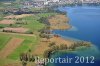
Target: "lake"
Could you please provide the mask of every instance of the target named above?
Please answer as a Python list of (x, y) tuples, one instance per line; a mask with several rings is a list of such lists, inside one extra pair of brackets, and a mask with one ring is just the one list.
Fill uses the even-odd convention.
[(100, 62), (100, 51), (99, 53), (100, 49), (100, 7), (90, 7), (84, 6), (82, 7), (59, 7), (58, 10), (62, 11), (67, 12), (67, 15), (65, 16), (68, 16), (70, 20), (69, 21), (69, 22), (72, 27), (71, 29), (62, 31), (63, 30), (58, 30), (52, 31), (56, 34), (57, 34), (61, 35), (63, 38), (67, 39), (76, 40), (80, 40), (89, 41), (93, 43), (93, 47), (89, 48), (83, 48), (76, 50), (78, 51), (68, 53), (58, 52), (51, 57), (55, 58), (60, 57), (62, 58), (65, 58), (67, 56), (75, 57), (76, 56), (82, 56), (86, 57), (84, 56), (90, 56), (88, 57), (93, 56), (95, 57), (95, 63), (87, 63), (89, 64), (85, 63), (77, 63), (79, 64), (73, 63), (69, 64), (69, 63), (64, 64), (58, 63), (53, 63), (54, 66), (76, 66), (74, 65), (79, 66), (98, 66)]

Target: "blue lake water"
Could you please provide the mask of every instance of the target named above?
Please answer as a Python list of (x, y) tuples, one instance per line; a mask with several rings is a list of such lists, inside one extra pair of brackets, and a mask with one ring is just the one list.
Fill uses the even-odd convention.
[(73, 51), (71, 54), (65, 53), (62, 54), (61, 52), (60, 55), (53, 56), (54, 58), (57, 57), (61, 57), (63, 58), (67, 56), (71, 56), (73, 57), (77, 55), (80, 56), (93, 56), (97, 59), (95, 59), (95, 63), (93, 64), (88, 64), (84, 63), (80, 64), (82, 63), (77, 64), (73, 63), (69, 64), (68, 63), (64, 64), (59, 63), (55, 63), (54, 66), (98, 66), (100, 62), (100, 51), (99, 53), (100, 49), (100, 7), (61, 7), (57, 8), (61, 11), (63, 11), (67, 12), (67, 15), (69, 18), (70, 19), (69, 22), (72, 27), (71, 29), (62, 31), (60, 30), (55, 30), (54, 33), (58, 34), (64, 37), (65, 38), (80, 40), (83, 40), (92, 42), (94, 46), (91, 48), (86, 48), (78, 50), (77, 51), (73, 53)]

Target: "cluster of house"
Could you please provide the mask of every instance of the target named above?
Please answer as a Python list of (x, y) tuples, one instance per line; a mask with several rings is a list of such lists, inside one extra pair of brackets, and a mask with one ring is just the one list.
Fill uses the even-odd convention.
[(35, 8), (40, 7), (38, 8), (48, 6), (61, 4), (72, 3), (74, 1), (66, 0), (35, 0), (31, 1), (27, 1), (20, 3), (23, 4), (25, 8), (28, 7), (37, 7)]
[(61, 4), (61, 5), (64, 4), (68, 3), (69, 4), (82, 2), (80, 3), (100, 3), (100, 0), (34, 0), (30, 1), (26, 1), (21, 3), (25, 6), (23, 7), (39, 7), (50, 6), (56, 4), (56, 5)]
[(82, 3), (100, 3), (100, 0), (81, 0)]
[[(100, 4), (100, 0), (32, 0), (30, 1), (31, 0), (27, 1), (20, 2), (20, 5), (23, 5), (19, 8), (8, 8), (3, 12), (7, 13), (20, 14), (31, 14), (34, 12), (30, 11), (29, 12), (29, 8), (33, 7), (36, 8), (42, 8), (47, 6), (58, 5), (71, 4), (75, 3), (73, 4), (77, 3), (75, 4), (82, 3), (96, 3)], [(7, 3), (5, 4), (9, 4), (11, 3)]]

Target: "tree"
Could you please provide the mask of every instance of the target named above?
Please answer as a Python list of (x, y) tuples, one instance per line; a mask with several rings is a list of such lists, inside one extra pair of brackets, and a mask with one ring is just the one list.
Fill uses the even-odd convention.
[(61, 44), (60, 46), (60, 50), (64, 50), (65, 48), (64, 44)]
[(52, 49), (49, 49), (44, 52), (44, 56), (45, 58), (49, 58), (52, 52)]
[(50, 44), (49, 42), (49, 47), (51, 47), (57, 44), (55, 42), (51, 42)]
[(8, 25), (11, 27), (14, 25), (12, 24)]
[(22, 63), (23, 66), (26, 66), (27, 64), (27, 62), (23, 60)]
[(44, 36), (46, 37), (46, 39), (50, 41), (49, 38), (50, 40), (50, 36), (48, 35)]

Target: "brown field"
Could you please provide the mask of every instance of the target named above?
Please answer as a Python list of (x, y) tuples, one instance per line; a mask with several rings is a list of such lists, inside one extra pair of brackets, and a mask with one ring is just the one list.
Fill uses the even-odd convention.
[(49, 28), (52, 30), (56, 30), (54, 29), (58, 30), (60, 29), (61, 30), (70, 29), (72, 27), (68, 24), (63, 24), (65, 25), (53, 25)]
[(69, 19), (65, 17), (67, 16), (65, 15), (58, 15), (51, 17), (49, 20), (50, 24), (57, 24), (65, 22), (63, 23), (65, 23), (69, 21)]
[(23, 41), (23, 39), (16, 38), (12, 38), (6, 45), (0, 52), (0, 56), (1, 58), (5, 58), (15, 50)]
[(50, 42), (40, 42), (39, 45), (38, 44), (36, 48), (38, 48), (34, 50), (33, 54), (37, 56), (38, 55), (39, 56), (43, 56), (44, 51), (50, 48), (48, 47), (49, 43)]
[(60, 37), (54, 37), (50, 39), (50, 41), (55, 42), (56, 42), (57, 45), (66, 44), (68, 47), (72, 45), (75, 41), (67, 39), (64, 39)]
[(17, 19), (29, 16), (33, 15), (31, 14), (24, 14), (20, 15), (10, 15), (3, 18), (8, 19), (15, 19), (13, 18)]
[(15, 15), (10, 15), (3, 18), (7, 19), (11, 19), (15, 18)]
[(26, 28), (18, 27), (20, 28), (15, 28), (5, 27), (7, 28), (2, 29), (9, 32), (10, 31), (18, 33), (24, 33), (28, 31), (28, 29)]
[(66, 15), (56, 15), (54, 16), (49, 18), (48, 21), (50, 24), (50, 29), (54, 30), (57, 29), (62, 29), (63, 30), (71, 28), (71, 27), (68, 23), (69, 20), (67, 16), (66, 18)]
[(6, 66), (22, 66), (22, 64), (20, 63), (14, 63), (5, 65)]
[(1, 22), (0, 20), (0, 24), (15, 24), (15, 21), (13, 20), (2, 20)]

